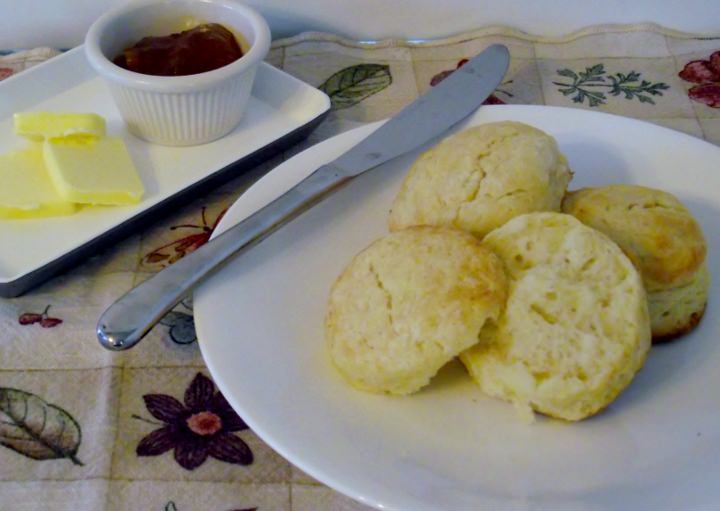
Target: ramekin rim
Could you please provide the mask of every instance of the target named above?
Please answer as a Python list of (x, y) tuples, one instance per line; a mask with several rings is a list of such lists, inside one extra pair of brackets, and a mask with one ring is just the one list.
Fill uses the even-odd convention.
[(157, 4), (172, 4), (175, 0), (141, 0), (120, 6), (104, 14), (92, 24), (86, 35), (84, 46), (85, 54), (90, 64), (99, 75), (121, 85), (136, 89), (160, 92), (191, 92), (206, 89), (224, 81), (229, 78), (242, 74), (260, 63), (266, 56), (269, 51), (271, 40), (270, 30), (266, 21), (256, 10), (244, 4), (231, 0), (197, 0), (198, 3), (217, 4), (238, 11), (249, 20), (255, 33), (255, 40), (245, 54), (238, 60), (220, 68), (202, 73), (182, 76), (160, 76), (148, 75), (127, 70), (115, 64), (101, 51), (99, 43), (103, 33), (114, 20), (141, 8)]

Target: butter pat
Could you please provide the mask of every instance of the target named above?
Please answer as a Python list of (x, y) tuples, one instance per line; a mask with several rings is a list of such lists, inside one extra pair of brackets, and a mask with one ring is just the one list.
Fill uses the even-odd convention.
[(95, 139), (105, 136), (106, 130), (104, 117), (91, 113), (62, 113), (40, 112), (25, 112), (13, 114), (15, 133), (35, 141), (60, 138)]
[(43, 153), (50, 177), (61, 196), (68, 201), (84, 204), (107, 205), (125, 205), (139, 202), (144, 192), (143, 185), (122, 139), (109, 137), (87, 142), (68, 140), (47, 140), (43, 146)]
[(27, 149), (14, 151), (0, 155), (0, 218), (8, 218), (12, 219), (55, 216), (73, 214), (77, 208), (75, 204), (64, 200), (56, 190), (51, 181), (44, 163), (42, 150), (38, 145)]

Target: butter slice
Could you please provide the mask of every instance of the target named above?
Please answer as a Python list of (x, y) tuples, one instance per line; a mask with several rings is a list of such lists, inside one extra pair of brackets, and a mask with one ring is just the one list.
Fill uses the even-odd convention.
[(63, 113), (41, 112), (24, 112), (14, 114), (14, 126), (16, 134), (23, 136), (34, 141), (40, 141), (59, 138), (95, 139), (105, 136), (106, 130), (104, 117), (91, 113)]
[(65, 200), (83, 204), (106, 205), (118, 205), (133, 204), (139, 202), (144, 192), (144, 188), (122, 138), (107, 137), (92, 141), (81, 142), (72, 140), (48, 140), (44, 143), (43, 150), (46, 164), (52, 181), (60, 194)]
[(77, 210), (76, 205), (63, 199), (52, 184), (44, 162), (42, 148), (37, 145), (28, 149), (18, 150), (0, 155), (0, 218), (16, 219), (21, 218), (45, 217), (72, 214)]

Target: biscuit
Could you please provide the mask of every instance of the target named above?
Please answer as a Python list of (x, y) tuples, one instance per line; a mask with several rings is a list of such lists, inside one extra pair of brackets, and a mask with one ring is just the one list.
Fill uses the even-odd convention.
[(648, 293), (648, 302), (654, 343), (665, 342), (672, 340), (689, 332), (695, 328), (703, 317), (710, 285), (710, 275), (706, 264), (703, 264), (696, 273), (692, 281), (684, 286)]
[(574, 216), (584, 223), (604, 233), (619, 245), (639, 270), (648, 293), (688, 285), (706, 258), (706, 244), (700, 226), (687, 209), (677, 198), (667, 192), (635, 185), (618, 184), (596, 188), (586, 188), (568, 193), (563, 202), (563, 211)]
[(433, 227), (417, 227), (395, 232), (375, 242), (355, 257), (334, 284), (330, 295), (325, 324), (326, 338), (332, 361), (347, 381), (357, 388), (372, 392), (398, 394), (409, 394), (426, 385), (439, 369), (462, 351), (478, 342), (478, 334), (485, 323), (498, 317), (506, 299), (506, 278), (499, 259), (470, 234), (457, 230)]
[(531, 213), (516, 218), (487, 235), (483, 243), (499, 255), (505, 266), (509, 280), (508, 302), (498, 321), (482, 330), (479, 344), (461, 354), (461, 360), (485, 393), (513, 402), (519, 410), (534, 410), (553, 417), (574, 421), (588, 417), (608, 406), (631, 381), (643, 364), (651, 344), (647, 300), (639, 273), (615, 243), (603, 234), (586, 226), (571, 216), (558, 213)]
[(480, 237), (517, 215), (535, 211), (558, 211), (572, 174), (553, 137), (533, 127), (517, 122), (497, 122), (473, 127), (451, 136), (420, 156), (410, 169), (392, 206), (389, 221), (391, 231), (414, 225), (430, 225), (454, 227), (468, 231)]

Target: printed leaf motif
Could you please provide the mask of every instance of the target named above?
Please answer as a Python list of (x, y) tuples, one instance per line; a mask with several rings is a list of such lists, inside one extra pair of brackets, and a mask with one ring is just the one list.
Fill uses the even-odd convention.
[(60, 407), (46, 402), (34, 394), (11, 388), (0, 388), (0, 444), (32, 459), (41, 460), (69, 458), (76, 465), (83, 464), (76, 456), (81, 440), (81, 428), (72, 416)]
[(590, 82), (595, 81), (600, 82), (604, 82), (604, 78), (601, 76), (605, 73), (604, 64), (598, 64), (588, 68), (583, 72), (579, 72), (579, 79), (585, 82)]
[(169, 327), (169, 334), (172, 341), (178, 344), (191, 344), (197, 340), (193, 316), (183, 312), (175, 311), (171, 311), (164, 316), (160, 322), (161, 324)]
[(562, 69), (557, 71), (558, 74), (562, 76), (568, 77), (573, 79), (577, 79), (578, 78), (576, 73), (569, 69)]
[(333, 110), (348, 108), (357, 104), (368, 97), (388, 87), (392, 82), (392, 76), (388, 65), (374, 64), (359, 64), (339, 70), (318, 87), (330, 97)]
[[(175, 310), (168, 313), (159, 321), (162, 325), (170, 327), (168, 332), (172, 341), (178, 344), (191, 344), (197, 340), (197, 336), (195, 330), (192, 305), (192, 295), (182, 300)], [(187, 309), (188, 312), (177, 309)]]
[(668, 85), (662, 82), (655, 83), (641, 79), (641, 73), (634, 71), (627, 73), (618, 73), (608, 75), (603, 64), (597, 64), (577, 73), (569, 69), (560, 69), (555, 72), (560, 76), (572, 79), (572, 83), (558, 82), (552, 83), (560, 87), (557, 91), (566, 96), (570, 96), (573, 102), (582, 104), (586, 101), (591, 108), (607, 103), (607, 95), (601, 89), (607, 89), (607, 93), (613, 96), (622, 96), (627, 100), (637, 99), (640, 103), (655, 104), (652, 96), (663, 96), (662, 90), (670, 89)]

